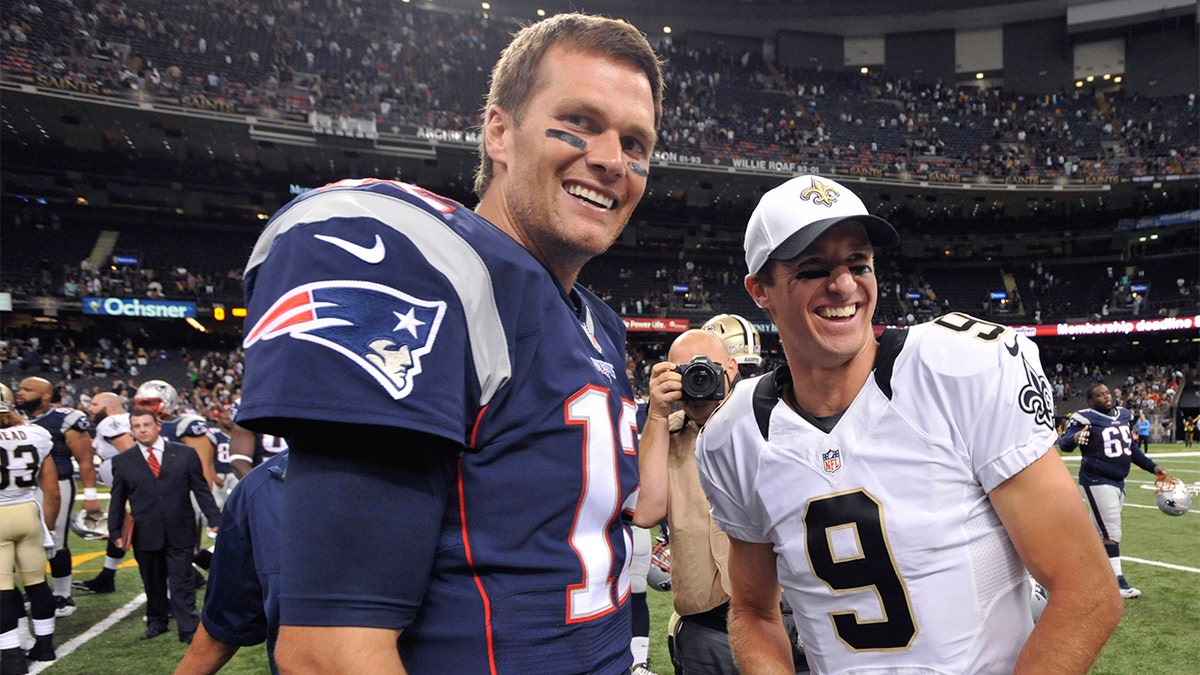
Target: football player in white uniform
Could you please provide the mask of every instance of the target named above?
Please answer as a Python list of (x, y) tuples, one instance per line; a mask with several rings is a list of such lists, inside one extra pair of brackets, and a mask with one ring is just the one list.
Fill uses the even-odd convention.
[[(87, 410), (96, 434), (92, 444), (99, 463), (97, 473), (100, 482), (107, 486), (112, 487), (112, 458), (119, 453), (134, 447), (136, 443), (130, 432), (129, 417), (119, 396), (110, 392), (103, 392), (94, 396)], [(109, 540), (102, 570), (97, 576), (89, 580), (72, 582), (73, 588), (96, 593), (115, 593), (115, 573), (126, 551)]]
[[(22, 649), (22, 638), (28, 632), (21, 624), (27, 616), (13, 577), (18, 576), (29, 600), (36, 642), (28, 654), (29, 659), (52, 662), (56, 657), (52, 641), (55, 626), (56, 602), (46, 581), (47, 552), (55, 546), (50, 534), (61, 506), (57, 471), (51, 453), (54, 444), (50, 432), (39, 426), (26, 424), (14, 408), (14, 395), (7, 386), (0, 384), (0, 476), (0, 666), (4, 673), (27, 673), (26, 653)], [(42, 492), (40, 508), (36, 496), (39, 486)]]
[[(765, 194), (751, 218), (745, 238), (748, 293), (776, 322), (788, 365), (740, 385), (709, 420), (696, 442), (697, 463), (715, 522), (730, 535), (731, 605), (728, 630), (741, 671), (792, 673), (791, 652), (780, 617), (777, 586), (783, 585), (814, 673), (989, 673), (1086, 671), (1119, 621), (1122, 609), (1114, 578), (1066, 467), (1054, 451), (1052, 395), (1033, 342), (1003, 327), (954, 313), (908, 330), (886, 330), (877, 342), (871, 325), (878, 293), (873, 250), (899, 243), (891, 225), (872, 215), (852, 192), (832, 180), (812, 175), (794, 178)], [(1049, 603), (1034, 628), (1025, 568), (1049, 591)]]

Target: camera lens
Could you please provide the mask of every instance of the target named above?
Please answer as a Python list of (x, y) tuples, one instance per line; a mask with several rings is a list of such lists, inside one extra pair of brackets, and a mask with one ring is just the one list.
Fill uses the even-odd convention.
[(702, 369), (692, 369), (689, 373), (688, 385), (690, 389), (697, 391), (707, 391), (711, 386), (712, 377), (709, 371)]

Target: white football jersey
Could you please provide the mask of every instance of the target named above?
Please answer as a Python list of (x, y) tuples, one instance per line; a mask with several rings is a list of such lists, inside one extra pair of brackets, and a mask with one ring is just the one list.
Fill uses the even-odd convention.
[(828, 433), (782, 401), (781, 394), (792, 384), (785, 368), (740, 384), (704, 427), (696, 445), (697, 462), (715, 521), (731, 536), (747, 542), (771, 543), (778, 556), (778, 577), (795, 612), (800, 636), (815, 673), (1008, 673), (1033, 627), (1026, 572), (987, 496), (988, 492), (1045, 454), (1055, 441), (1052, 394), (1033, 343), (1013, 331), (957, 313), (902, 331), (885, 331), (871, 378)]
[(37, 477), (41, 467), (53, 446), (53, 439), (49, 431), (40, 426), (28, 424), (0, 429), (0, 463), (3, 469), (0, 473), (0, 505), (6, 505), (34, 501), (39, 485)]
[(93, 441), (93, 447), (95, 454), (104, 460), (109, 460), (120, 452), (110, 441), (124, 434), (131, 434), (130, 427), (130, 417), (128, 413), (123, 413), (104, 417), (95, 427), (96, 435)]

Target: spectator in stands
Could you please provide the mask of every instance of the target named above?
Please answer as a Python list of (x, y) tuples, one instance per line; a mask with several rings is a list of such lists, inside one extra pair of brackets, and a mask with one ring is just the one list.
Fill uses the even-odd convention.
[(1148, 453), (1151, 433), (1151, 422), (1146, 416), (1145, 412), (1141, 412), (1134, 425), (1135, 439), (1143, 453)]

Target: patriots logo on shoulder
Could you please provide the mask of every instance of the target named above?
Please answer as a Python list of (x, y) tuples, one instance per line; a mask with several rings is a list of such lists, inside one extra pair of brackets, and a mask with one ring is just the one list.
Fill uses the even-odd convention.
[(397, 401), (412, 392), (415, 377), (422, 371), (420, 358), (431, 351), (446, 308), (445, 301), (429, 301), (416, 298), (389, 287), (370, 282), (341, 280), (314, 282), (302, 285), (286, 293), (271, 306), (246, 334), (243, 346), (247, 349), (259, 342), (285, 336), (318, 344), (345, 356), (369, 374)]

